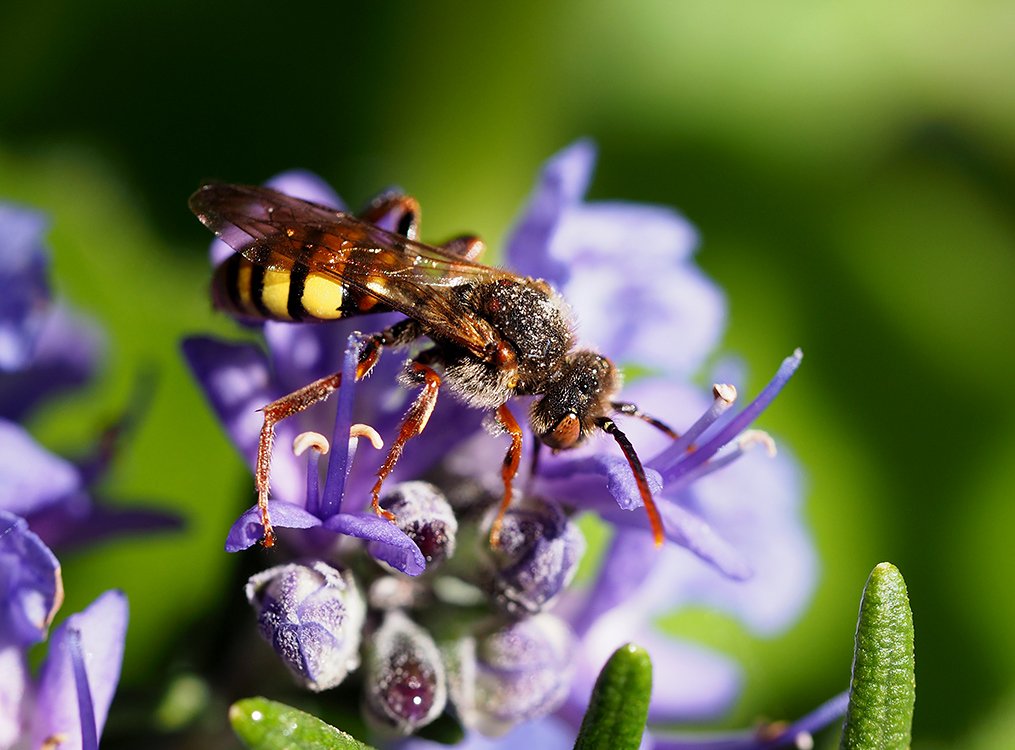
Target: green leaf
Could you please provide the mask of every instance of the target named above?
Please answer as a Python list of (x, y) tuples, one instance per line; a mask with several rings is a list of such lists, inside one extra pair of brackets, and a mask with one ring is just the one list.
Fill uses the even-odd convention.
[(229, 708), (229, 717), (235, 732), (245, 746), (251, 750), (375, 750), (369, 746), (309, 714), (286, 705), (259, 697), (239, 700)]
[(841, 750), (904, 750), (909, 747), (915, 699), (914, 634), (912, 615), (905, 583), (899, 570), (891, 563), (880, 563), (870, 574), (862, 597), (856, 633), (850, 695), (840, 746)]
[(648, 653), (639, 646), (628, 644), (617, 650), (606, 663), (597, 680), (575, 746), (575, 750), (638, 750), (645, 728), (652, 685), (652, 666)]

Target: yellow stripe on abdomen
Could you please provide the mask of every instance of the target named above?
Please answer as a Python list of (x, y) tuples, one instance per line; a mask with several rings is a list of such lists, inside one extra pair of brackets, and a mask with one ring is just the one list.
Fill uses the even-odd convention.
[(344, 294), (343, 285), (338, 281), (322, 275), (310, 272), (307, 276), (304, 283), (303, 293), (300, 301), (307, 314), (318, 319), (328, 320), (342, 317), (341, 310)]
[(263, 286), (261, 294), (261, 302), (274, 317), (285, 320), (290, 318), (288, 310), (288, 302), (290, 278), (289, 272), (267, 269), (264, 273)]

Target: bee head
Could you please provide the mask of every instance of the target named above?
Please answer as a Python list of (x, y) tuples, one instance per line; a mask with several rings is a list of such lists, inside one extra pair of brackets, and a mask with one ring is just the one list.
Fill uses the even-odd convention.
[(580, 444), (597, 426), (597, 420), (611, 413), (611, 398), (619, 388), (620, 380), (618, 371), (608, 359), (591, 350), (581, 350), (566, 357), (561, 365), (557, 375), (543, 391), (542, 397), (533, 404), (530, 417), (533, 430), (542, 443), (555, 450), (565, 450)]

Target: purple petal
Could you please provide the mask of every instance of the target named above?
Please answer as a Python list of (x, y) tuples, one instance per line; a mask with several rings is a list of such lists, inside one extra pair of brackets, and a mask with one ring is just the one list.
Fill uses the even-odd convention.
[(24, 519), (0, 510), (0, 615), (0, 646), (14, 645), (25, 647), (44, 640), (51, 622), (63, 600), (63, 589), (59, 561), (37, 535), (30, 531)]
[[(264, 535), (259, 506), (255, 504), (241, 515), (233, 525), (228, 533), (225, 548), (227, 552), (237, 552), (248, 548), (261, 541)], [(272, 525), (279, 528), (293, 528), (300, 529), (313, 528), (321, 525), (321, 520), (300, 506), (282, 501), (268, 500), (268, 508)]]
[[(565, 748), (573, 746), (577, 734), (574, 728), (552, 716), (528, 722), (523, 722), (501, 737), (486, 737), (474, 731), (468, 732), (462, 741), (453, 746), (455, 750), (515, 750), (519, 748), (528, 748), (532, 750), (548, 750), (552, 748)], [(449, 745), (413, 737), (397, 745), (398, 750), (449, 750)]]
[(38, 698), (31, 734), (33, 747), (40, 747), (45, 739), (58, 734), (67, 737), (61, 744), (61, 750), (78, 750), (83, 749), (78, 695), (71, 658), (68, 629), (80, 631), (82, 651), (86, 656), (85, 665), (94, 711), (95, 726), (100, 737), (120, 675), (128, 615), (127, 599), (120, 591), (106, 591), (83, 612), (72, 615), (53, 633), (47, 657), (41, 671)]
[[(538, 482), (541, 491), (565, 505), (602, 512), (609, 510), (614, 502), (621, 510), (632, 511), (641, 508), (644, 504), (631, 468), (625, 458), (600, 453), (573, 458), (565, 457), (546, 461), (540, 468)], [(646, 478), (654, 496), (663, 488), (658, 473), (651, 470), (646, 470)]]
[(507, 241), (505, 258), (509, 267), (521, 274), (545, 279), (559, 288), (567, 282), (570, 272), (566, 264), (550, 256), (549, 247), (558, 225), (566, 210), (580, 201), (588, 185), (595, 159), (595, 148), (590, 141), (578, 141), (553, 157), (545, 164), (537, 184), (526, 207)]
[(27, 706), (31, 698), (31, 675), (28, 667), (26, 650), (20, 645), (0, 645), (0, 675), (4, 675), (0, 682), (0, 748), (13, 748), (18, 739), (22, 737), (24, 730), (22, 723), (27, 712)]
[(581, 608), (568, 619), (577, 636), (581, 638), (597, 619), (617, 607), (635, 592), (660, 558), (659, 552), (647, 539), (643, 531), (617, 527), (602, 560), (602, 564), (591, 587), (585, 595)]
[(21, 515), (25, 515), (61, 501), (78, 490), (81, 483), (80, 475), (71, 463), (50, 453), (39, 446), (19, 424), (0, 419), (0, 508)]
[(711, 735), (706, 733), (680, 734), (654, 733), (654, 750), (775, 750), (780, 747), (789, 749), (808, 746), (798, 740), (820, 731), (845, 714), (848, 703), (848, 692), (844, 692), (830, 699), (814, 710), (795, 722), (782, 726), (777, 732), (760, 737), (758, 731), (746, 731), (731, 733), (718, 733)]
[(345, 210), (345, 205), (339, 196), (323, 178), (309, 171), (296, 169), (281, 173), (268, 180), (266, 185), (285, 194), (307, 201), (316, 203), (339, 210)]
[[(569, 283), (561, 290), (576, 314), (580, 338), (622, 364), (631, 363), (683, 376), (696, 372), (718, 343), (725, 327), (726, 309), (725, 299), (718, 287), (692, 265), (661, 267), (642, 272), (628, 270), (621, 274), (617, 272), (618, 260), (598, 263), (586, 261), (575, 263)], [(659, 345), (666, 340), (680, 345)]]
[(183, 521), (178, 515), (158, 510), (130, 506), (116, 507), (94, 502), (87, 493), (79, 492), (66, 502), (49, 506), (29, 517), (32, 527), (47, 544), (62, 551), (120, 536), (182, 529)]
[(103, 340), (101, 333), (92, 322), (74, 314), (61, 305), (57, 304), (49, 309), (38, 335), (33, 355), (19, 371), (0, 372), (0, 416), (19, 421), (42, 399), (85, 384), (93, 375), (102, 356)]
[[(184, 355), (223, 427), (252, 470), (256, 460), (258, 440), (263, 420), (260, 410), (278, 396), (272, 389), (266, 358), (256, 345), (227, 343), (208, 337), (190, 337), (181, 344)], [(305, 470), (292, 454), (291, 448), (297, 425), (293, 420), (287, 420), (277, 427), (271, 475), (273, 497), (293, 502), (302, 502), (305, 496)]]
[(44, 321), (49, 303), (49, 292), (47, 280), (48, 254), (43, 244), (43, 236), (48, 222), (39, 212), (0, 202), (0, 372), (21, 369), (29, 362), (35, 351), (37, 337)]
[(755, 632), (767, 635), (778, 633), (793, 623), (807, 605), (815, 587), (818, 567), (816, 551), (802, 512), (802, 495), (798, 466), (785, 449), (773, 460), (759, 451), (748, 454), (736, 463), (695, 483), (690, 491), (681, 494), (681, 506), (704, 520), (749, 564), (752, 575), (749, 580), (739, 582), (706, 567), (672, 564), (668, 576), (657, 581), (677, 593), (681, 601), (730, 612)]
[(617, 201), (603, 201), (574, 205), (561, 220), (554, 235), (551, 250), (554, 257), (566, 262), (581, 265), (585, 263), (614, 264), (623, 260), (625, 272), (650, 273), (661, 268), (668, 268), (689, 260), (698, 241), (697, 232), (691, 224), (676, 211), (668, 207)]
[(425, 559), (418, 547), (406, 534), (390, 522), (371, 513), (353, 514), (342, 513), (327, 519), (323, 525), (334, 532), (370, 541), (368, 550), (372, 556), (387, 563), (396, 569), (408, 575), (417, 576), (425, 570)]

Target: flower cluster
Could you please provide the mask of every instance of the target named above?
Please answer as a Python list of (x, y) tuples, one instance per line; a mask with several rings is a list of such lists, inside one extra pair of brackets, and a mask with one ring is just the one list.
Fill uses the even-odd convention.
[[(658, 673), (668, 675), (654, 693), (649, 721), (667, 723), (713, 717), (728, 707), (739, 691), (739, 672), (733, 663), (717, 654), (664, 637), (652, 626), (656, 617), (683, 605), (706, 604), (726, 611), (760, 633), (776, 633), (794, 620), (813, 589), (814, 552), (801, 518), (797, 466), (766, 434), (748, 429), (801, 363), (799, 351), (786, 359), (756, 399), (737, 411), (735, 387), (721, 383), (705, 394), (691, 381), (718, 343), (725, 315), (723, 295), (692, 263), (695, 232), (677, 213), (659, 207), (583, 201), (595, 156), (589, 143), (578, 143), (549, 161), (507, 244), (505, 261), (513, 271), (548, 281), (573, 307), (581, 338), (622, 366), (635, 365), (642, 374), (625, 388), (632, 440), (641, 455), (669, 543), (656, 550), (630, 466), (611, 441), (594, 440), (582, 448), (546, 456), (522, 478), (495, 549), (486, 540), (501, 489), (499, 468), (506, 445), (483, 429), (483, 414), (450, 398), (440, 399), (424, 432), (411, 440), (390, 478), (381, 505), (395, 514), (395, 524), (364, 512), (382, 455), (360, 444), (395, 435), (413, 393), (398, 384), (405, 358), (387, 353), (364, 381), (353, 382), (363, 327), (380, 329), (392, 321), (386, 315), (310, 327), (268, 322), (262, 327), (267, 348), (200, 337), (186, 340), (183, 351), (226, 431), (253, 468), (261, 422), (256, 409), (343, 366), (343, 384), (334, 400), (279, 424), (272, 470), (271, 517), (293, 560), (253, 577), (246, 588), (263, 634), (301, 682), (315, 691), (335, 686), (357, 667), (363, 684), (363, 710), (370, 724), (393, 736), (415, 733), (449, 708), (477, 747), (488, 745), (476, 735), (506, 735), (503, 747), (519, 746), (531, 736), (573, 736), (600, 666), (619, 644), (635, 639), (649, 650)], [(594, 512), (613, 529), (599, 565), (582, 588), (572, 586), (586, 544), (576, 520)], [(283, 192), (342, 210), (342, 203), (320, 179), (290, 172), (270, 184)], [(256, 543), (262, 533), (256, 506), (244, 513), (228, 534), (227, 549), (238, 550)], [(234, 251), (216, 240), (211, 259), (217, 264)], [(395, 210), (377, 223), (393, 230), (403, 225)], [(678, 438), (654, 427), (659, 421), (683, 429)]]
[(75, 463), (54, 455), (38, 444), (18, 422), (45, 398), (89, 379), (100, 356), (99, 337), (93, 327), (51, 299), (47, 282), (48, 258), (42, 239), (45, 223), (37, 212), (0, 203), (0, 675), (0, 748), (49, 747), (96, 749), (119, 677), (127, 620), (127, 602), (121, 591), (103, 592), (87, 609), (66, 618), (51, 636), (47, 657), (35, 678), (29, 667), (28, 649), (46, 639), (51, 624), (64, 598), (60, 566), (50, 547), (87, 542), (114, 532), (169, 524), (172, 519), (142, 511), (114, 511), (94, 502), (90, 490), (110, 461), (109, 439), (90, 457)]

